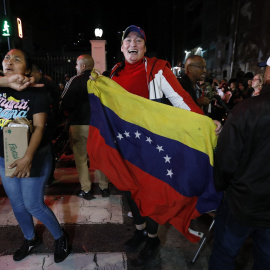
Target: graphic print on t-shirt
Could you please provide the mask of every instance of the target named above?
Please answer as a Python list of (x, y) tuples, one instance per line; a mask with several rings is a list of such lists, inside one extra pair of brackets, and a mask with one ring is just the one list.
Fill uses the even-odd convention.
[(13, 98), (15, 97), (9, 96), (7, 99), (7, 93), (2, 93), (4, 94), (0, 94), (0, 126), (2, 130), (4, 126), (11, 121), (16, 118), (27, 117), (27, 113), (29, 110), (29, 100), (22, 99), (20, 100)]

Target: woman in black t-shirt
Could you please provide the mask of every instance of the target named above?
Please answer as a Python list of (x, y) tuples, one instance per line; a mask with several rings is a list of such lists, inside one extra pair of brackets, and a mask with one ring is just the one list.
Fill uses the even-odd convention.
[[(42, 88), (27, 88), (21, 92), (10, 88), (0, 87), (0, 137), (1, 141), (0, 146), (0, 173), (3, 186), (12, 206), (14, 214), (23, 232), (25, 239), (21, 247), (17, 250), (13, 256), (14, 261), (19, 261), (26, 257), (36, 247), (41, 244), (41, 240), (36, 236), (34, 227), (33, 218), (34, 216), (46, 226), (53, 236), (55, 240), (55, 247), (54, 258), (55, 262), (61, 262), (68, 256), (69, 252), (67, 241), (67, 235), (62, 229), (54, 214), (44, 202), (44, 189), (46, 182), (48, 172), (51, 166), (51, 157), (49, 145), (42, 140), (46, 124), (47, 114), (49, 107), (46, 94)], [(5, 170), (3, 144), (3, 126), (7, 124), (14, 119), (23, 117), (33, 121), (33, 129), (27, 150), (24, 156), (11, 164), (8, 164), (10, 168), (15, 168), (14, 174), (10, 177), (5, 176)], [(6, 54), (2, 62), (4, 75), (11, 76), (15, 74), (28, 75), (31, 71), (31, 63), (29, 57), (22, 50), (13, 49)]]

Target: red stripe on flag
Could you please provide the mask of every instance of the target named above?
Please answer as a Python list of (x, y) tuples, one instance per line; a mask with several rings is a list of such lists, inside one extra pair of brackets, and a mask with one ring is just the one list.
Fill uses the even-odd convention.
[(90, 125), (87, 149), (89, 155), (91, 168), (101, 170), (119, 190), (127, 191), (131, 191), (132, 197), (138, 206), (142, 216), (148, 216), (160, 224), (170, 223), (186, 237), (192, 242), (198, 242), (200, 238), (190, 233), (188, 230), (191, 220), (200, 216), (201, 214), (195, 209), (197, 201), (197, 197), (187, 197), (182, 195), (176, 191), (168, 184), (150, 175), (126, 160), (123, 159), (117, 150), (107, 145), (104, 139), (97, 128)]

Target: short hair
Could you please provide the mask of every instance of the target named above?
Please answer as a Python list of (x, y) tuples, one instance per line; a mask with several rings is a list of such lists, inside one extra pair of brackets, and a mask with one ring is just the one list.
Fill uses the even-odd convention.
[(203, 61), (204, 59), (202, 56), (198, 55), (191, 55), (186, 59), (185, 64), (185, 68), (186, 70), (189, 62), (198, 59), (196, 58), (201, 58)]
[(94, 60), (91, 55), (87, 54), (83, 54), (85, 55), (80, 55), (78, 58), (78, 60), (81, 60), (86, 67), (86, 69), (92, 70), (94, 67)]

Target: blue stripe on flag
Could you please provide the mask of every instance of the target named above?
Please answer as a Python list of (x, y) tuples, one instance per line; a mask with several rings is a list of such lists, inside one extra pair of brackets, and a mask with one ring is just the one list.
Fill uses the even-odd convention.
[(91, 118), (90, 125), (99, 129), (107, 144), (118, 151), (124, 159), (130, 162), (144, 171), (161, 180), (168, 184), (181, 194), (188, 197), (199, 196), (204, 193), (206, 198), (209, 190), (209, 182), (201, 181), (199, 179), (212, 179), (213, 168), (210, 164), (209, 158), (206, 154), (191, 148), (180, 142), (156, 134), (146, 129), (123, 120), (113, 111), (102, 104), (97, 96), (90, 94), (89, 96), (91, 107), (91, 114), (96, 116)]

